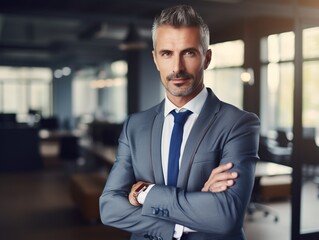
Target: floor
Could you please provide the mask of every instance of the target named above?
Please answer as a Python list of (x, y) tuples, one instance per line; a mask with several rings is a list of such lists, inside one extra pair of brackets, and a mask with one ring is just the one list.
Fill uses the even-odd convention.
[[(68, 240), (72, 239), (83, 240), (127, 240), (129, 237), (128, 233), (112, 228), (104, 226), (100, 223), (92, 224), (83, 219), (71, 198), (69, 192), (69, 182), (70, 172), (55, 159), (46, 158), (44, 170), (25, 173), (18, 173), (0, 174), (0, 239), (9, 240), (57, 240)], [(273, 202), (268, 205), (279, 215), (279, 221), (275, 223), (272, 215), (265, 217), (259, 211), (252, 216), (247, 216), (245, 221), (244, 228), (247, 235), (247, 240), (272, 240), (276, 239), (285, 240), (290, 240), (290, 228), (291, 208), (289, 200)]]
[(246, 220), (244, 226), (245, 232), (247, 236), (247, 240), (278, 240), (276, 239), (285, 240), (290, 240), (290, 236), (291, 206), (289, 201), (278, 201), (280, 202), (267, 203), (267, 206), (270, 206), (273, 211), (280, 217), (276, 223), (273, 215), (269, 215), (265, 217), (263, 213), (259, 212), (255, 213), (252, 217), (250, 216), (246, 216)]
[(73, 202), (69, 193), (69, 175), (64, 167), (52, 166), (46, 166), (44, 170), (26, 173), (11, 174), (0, 174), (0, 239), (7, 240), (66, 240), (70, 240), (74, 239), (79, 240), (128, 240), (128, 233), (112, 228), (104, 226), (99, 223), (92, 224), (84, 219), (81, 215)]

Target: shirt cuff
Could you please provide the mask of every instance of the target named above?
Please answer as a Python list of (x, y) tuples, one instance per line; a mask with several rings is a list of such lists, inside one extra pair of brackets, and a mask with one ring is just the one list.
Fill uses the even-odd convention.
[(150, 185), (143, 191), (139, 194), (138, 193), (137, 200), (141, 205), (143, 205), (147, 196), (147, 195), (152, 188), (153, 186), (154, 188), (155, 184), (152, 184)]
[(174, 233), (173, 237), (177, 239), (180, 239), (182, 237), (184, 230), (184, 226), (177, 224), (175, 224)]
[(184, 231), (184, 233), (197, 232), (196, 230), (191, 229), (187, 227), (184, 227), (183, 233)]
[(173, 237), (178, 240), (180, 240), (180, 239), (184, 233), (186, 234), (192, 232), (198, 232), (194, 230), (187, 227), (181, 226), (183, 225), (175, 224), (174, 233)]

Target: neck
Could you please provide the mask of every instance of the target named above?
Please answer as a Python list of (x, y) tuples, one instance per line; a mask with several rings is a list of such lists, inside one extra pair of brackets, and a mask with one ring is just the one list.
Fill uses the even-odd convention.
[(200, 93), (204, 87), (204, 85), (200, 85), (190, 94), (186, 96), (176, 96), (172, 95), (167, 92), (167, 96), (168, 98), (176, 107), (180, 108), (182, 107), (190, 101)]

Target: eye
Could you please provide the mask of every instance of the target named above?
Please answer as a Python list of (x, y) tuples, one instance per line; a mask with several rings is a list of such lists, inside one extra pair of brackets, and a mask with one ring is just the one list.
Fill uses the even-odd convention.
[(192, 57), (196, 55), (196, 52), (192, 50), (188, 50), (184, 52), (184, 55), (187, 56)]
[(170, 51), (162, 51), (160, 54), (161, 56), (166, 58), (171, 56), (172, 54), (172, 52)]

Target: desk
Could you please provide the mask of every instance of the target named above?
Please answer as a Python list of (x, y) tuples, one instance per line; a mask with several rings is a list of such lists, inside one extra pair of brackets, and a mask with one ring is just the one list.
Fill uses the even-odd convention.
[[(288, 191), (290, 191), (289, 187), (290, 183), (283, 179), (279, 179), (279, 183), (275, 181), (277, 177), (290, 176), (292, 173), (292, 168), (290, 167), (275, 163), (259, 161), (256, 165), (254, 190), (253, 190), (251, 203), (250, 203), (247, 211), (250, 216), (255, 212), (260, 211), (264, 213), (264, 216), (268, 216), (271, 213), (274, 217), (274, 221), (277, 222), (279, 218), (277, 214), (273, 210), (267, 206), (259, 203), (259, 198), (261, 194), (262, 189), (261, 182), (262, 178), (267, 178), (270, 180), (270, 184), (275, 184), (269, 186), (279, 193), (283, 193), (282, 188), (286, 189)], [(288, 184), (288, 190), (287, 189)]]
[(287, 175), (291, 175), (292, 173), (292, 169), (291, 167), (275, 163), (259, 161), (258, 163), (257, 161), (255, 175), (258, 178), (263, 177), (280, 176)]
[(46, 130), (40, 130), (39, 133), (39, 137), (41, 140), (42, 141), (58, 141), (63, 137), (67, 137), (72, 136), (80, 138), (83, 134), (83, 132), (79, 130), (75, 130), (71, 131), (67, 130), (56, 130), (52, 131)]
[(111, 167), (114, 163), (116, 156), (117, 151), (117, 147), (115, 146), (106, 146), (102, 144), (98, 143), (95, 143), (90, 140), (86, 139), (81, 139), (80, 142), (80, 146), (86, 156), (86, 157), (90, 158), (90, 156), (94, 158), (100, 159), (103, 163), (105, 163)]
[(63, 159), (74, 159), (78, 158), (79, 151), (78, 146), (78, 140), (83, 134), (83, 132), (79, 130), (70, 131), (66, 130), (56, 130), (52, 131), (44, 130), (40, 130), (39, 133), (40, 144), (41, 142), (40, 149), (41, 155), (47, 157), (57, 157)]

